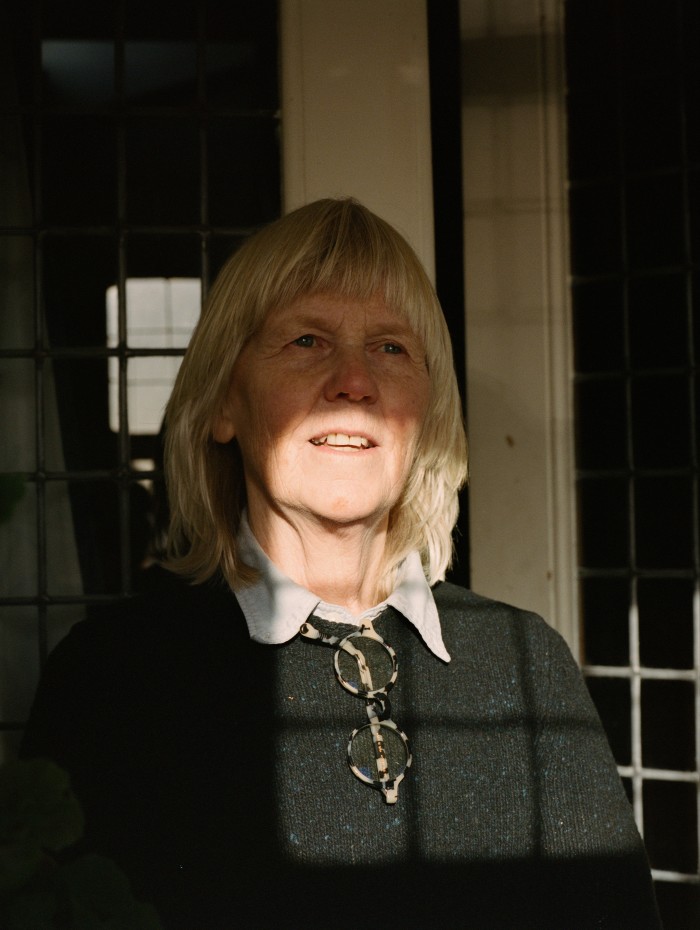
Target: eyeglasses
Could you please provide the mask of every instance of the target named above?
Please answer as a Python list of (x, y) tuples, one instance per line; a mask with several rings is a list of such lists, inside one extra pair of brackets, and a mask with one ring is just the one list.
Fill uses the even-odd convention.
[(398, 666), (395, 651), (369, 626), (363, 625), (359, 631), (351, 633), (343, 638), (322, 633), (309, 620), (300, 627), (302, 637), (336, 647), (334, 658), (334, 668), (337, 679), (345, 690), (365, 700), (369, 722), (353, 730), (349, 739), (347, 753), (350, 769), (357, 778), (381, 791), (387, 804), (397, 803), (398, 787), (411, 764), (412, 758), (408, 738), (390, 718), (391, 710), (387, 694), (398, 678)]

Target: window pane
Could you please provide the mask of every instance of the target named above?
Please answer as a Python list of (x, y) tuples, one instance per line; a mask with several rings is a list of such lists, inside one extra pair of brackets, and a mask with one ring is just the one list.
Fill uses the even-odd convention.
[(679, 275), (634, 277), (630, 280), (628, 288), (630, 339), (630, 351), (632, 366), (638, 369), (680, 367), (687, 365), (689, 348), (685, 277)]
[(624, 666), (629, 664), (629, 606), (630, 600), (629, 583), (626, 579), (610, 578), (587, 578), (582, 581), (582, 614), (584, 635), (585, 663), (595, 665), (615, 665)]
[(626, 189), (626, 230), (629, 263), (633, 268), (658, 267), (684, 264), (683, 217), (684, 199), (680, 176), (661, 176), (629, 180)]
[(691, 885), (661, 881), (656, 881), (655, 886), (655, 892), (660, 911), (664, 918), (664, 926), (669, 930), (673, 928), (680, 930), (695, 930), (700, 924), (700, 898), (697, 885)]
[(227, 120), (212, 120), (208, 135), (209, 177), (209, 219), (214, 225), (228, 226), (248, 226), (275, 218), (279, 214), (280, 187), (276, 167), (280, 162), (277, 126), (266, 121), (249, 118)]
[(582, 469), (606, 469), (625, 468), (627, 464), (627, 406), (625, 381), (617, 379), (581, 381), (576, 386), (576, 399), (578, 466)]
[(645, 579), (638, 581), (638, 602), (640, 637), (640, 656), (642, 665), (649, 667), (684, 669), (693, 668), (693, 603), (694, 583), (689, 580), (663, 579)]
[(643, 764), (651, 768), (670, 769), (689, 771), (695, 769), (694, 714), (694, 688), (691, 682), (646, 680), (642, 682), (642, 730)]
[(631, 82), (626, 86), (623, 101), (622, 120), (625, 154), (628, 170), (646, 170), (676, 166), (680, 165), (682, 154), (682, 130), (680, 100), (675, 86), (667, 84), (657, 76), (652, 80), (643, 80)]
[[(574, 323), (574, 336), (576, 363), (576, 371), (584, 373), (599, 371), (622, 371), (625, 367), (625, 342), (623, 308), (623, 289), (619, 282), (597, 282), (578, 285), (574, 285), (572, 292)], [(601, 333), (605, 333), (605, 338), (601, 340)]]
[(570, 192), (570, 214), (572, 270), (576, 275), (597, 274), (616, 271), (620, 264), (622, 247), (619, 191), (615, 185), (602, 184), (575, 188)]
[(117, 5), (112, 3), (103, 3), (97, 4), (92, 0), (71, 0), (71, 3), (43, 3), (41, 11), (43, 36), (50, 38), (113, 38), (117, 23), (116, 19)]
[(260, 50), (259, 43), (252, 41), (243, 41), (239, 35), (236, 42), (224, 42), (210, 41), (206, 47), (206, 86), (207, 98), (210, 105), (227, 107), (276, 109), (278, 97), (277, 86), (274, 73), (266, 65), (264, 50)]
[(125, 91), (131, 106), (193, 106), (197, 100), (197, 60), (196, 47), (190, 36), (190, 41), (127, 41), (125, 45)]
[[(50, 105), (90, 105), (109, 102), (114, 96), (114, 42), (104, 40), (67, 40), (47, 39), (42, 44), (42, 62), (44, 103)], [(89, 72), (91, 80), (84, 80)]]
[(638, 565), (643, 568), (664, 569), (683, 569), (693, 567), (693, 498), (691, 482), (681, 477), (635, 478), (635, 531)]
[(48, 607), (46, 624), (47, 632), (47, 648), (49, 652), (65, 637), (75, 623), (85, 618), (86, 612), (84, 605), (80, 604), (69, 604), (67, 605), (53, 605)]
[(630, 532), (628, 494), (628, 482), (624, 479), (584, 479), (579, 481), (579, 507), (580, 563), (587, 568), (626, 568), (629, 563), (629, 536)]
[[(126, 341), (130, 349), (152, 350), (154, 354), (127, 359), (126, 375), (128, 422), (128, 430), (131, 435), (156, 435), (161, 427), (165, 408), (181, 363), (181, 356), (165, 356), (157, 354), (157, 348), (185, 349), (200, 313), (201, 295), (201, 283), (199, 279), (140, 278), (126, 281)], [(110, 428), (115, 432), (119, 430), (119, 386), (120, 358), (112, 357), (108, 361)], [(107, 326), (107, 345), (115, 348), (119, 343), (117, 287), (108, 288), (106, 298)]]
[(116, 240), (110, 236), (89, 235), (47, 235), (44, 246), (43, 291), (51, 347), (98, 346), (103, 349), (105, 342), (104, 293), (117, 280), (118, 256)]
[(599, 93), (581, 91), (570, 94), (568, 100), (568, 131), (570, 148), (569, 172), (571, 180), (583, 180), (616, 173), (620, 159), (617, 102), (612, 95), (602, 98)]
[(0, 358), (0, 450), (0, 471), (32, 471), (36, 465), (36, 409), (35, 386), (35, 364), (33, 359), (11, 358)]
[(616, 762), (621, 765), (629, 765), (631, 761), (631, 725), (630, 720), (631, 706), (629, 681), (625, 679), (587, 677), (586, 683), (602, 722)]
[(208, 244), (209, 250), (209, 264), (210, 270), (209, 281), (212, 282), (230, 256), (238, 249), (244, 240), (241, 236), (233, 236), (213, 235), (209, 240)]
[(47, 481), (45, 485), (45, 509), (47, 552), (47, 585), (50, 595), (80, 595), (82, 591), (81, 577), (72, 530), (72, 505), (68, 481)]
[(39, 676), (39, 651), (37, 647), (38, 613), (36, 607), (26, 606), (2, 606), (0, 610), (0, 720), (23, 722), (27, 717)]
[(148, 4), (140, 0), (124, 0), (124, 15), (125, 33), (128, 38), (139, 39), (192, 39), (197, 33), (197, 26), (199, 5), (196, 0), (174, 3), (170, 0), (148, 0)]
[(170, 119), (150, 117), (148, 119), (130, 122), (127, 129), (126, 149), (127, 191), (127, 213), (130, 223), (160, 226), (197, 224), (200, 219), (200, 190), (199, 131), (195, 121), (188, 119)]
[[(10, 271), (0, 276), (0, 348), (33, 348), (35, 341), (34, 308), (34, 276), (35, 272), (33, 240), (27, 236), (0, 236), (0, 266)], [(31, 216), (24, 210), (28, 203), (28, 190), (26, 202), (20, 192), (16, 191), (17, 195), (16, 203), (8, 206), (8, 216), (0, 218), (0, 222), (31, 223)], [(4, 132), (5, 127), (0, 119), (0, 133)]]
[(46, 118), (43, 125), (42, 142), (42, 162), (43, 218), (45, 222), (59, 225), (82, 224), (98, 225), (115, 223), (117, 200), (116, 191), (116, 131), (113, 121), (106, 117), (88, 116), (78, 117), (64, 114), (59, 118)]
[(687, 826), (697, 824), (697, 809), (696, 788), (693, 784), (646, 780), (643, 787), (644, 810), (644, 839), (652, 868), (690, 873), (698, 871), (697, 831)]
[[(608, 97), (610, 87), (614, 86), (620, 66), (620, 51), (616, 35), (610, 27), (610, 7), (609, 0), (587, 0), (582, 4), (568, 3), (566, 10), (566, 25), (565, 36), (567, 40), (566, 51), (567, 74), (570, 86), (578, 88), (593, 85), (597, 87), (599, 96)], [(592, 57), (590, 48), (595, 48), (596, 54)]]
[(640, 468), (691, 467), (691, 437), (690, 392), (687, 378), (683, 376), (657, 377), (635, 377), (631, 384), (632, 407), (633, 448), (635, 465)]
[(13, 508), (11, 516), (7, 521), (0, 523), (0, 564), (3, 568), (0, 572), (0, 595), (8, 597), (27, 597), (36, 595), (38, 583), (37, 556), (38, 552), (37, 539), (37, 509), (36, 486), (33, 482), (28, 482), (21, 497)]
[[(83, 581), (83, 590), (88, 594), (121, 594), (126, 573), (135, 577), (141, 569), (146, 557), (149, 539), (152, 504), (151, 496), (141, 484), (135, 483), (123, 488), (108, 480), (97, 481), (75, 481), (70, 483), (70, 494), (76, 516), (75, 529)], [(58, 593), (71, 593), (62, 590), (70, 583), (56, 576), (52, 581)]]
[(205, 10), (207, 93), (209, 103), (218, 106), (263, 108), (275, 111), (279, 104), (276, 39), (277, 29), (277, 5), (273, 3), (220, 3), (207, 3)]
[(114, 468), (118, 463), (117, 459), (118, 447), (114, 436), (108, 427), (107, 358), (57, 359), (52, 363), (59, 403), (62, 443), (49, 443), (46, 449), (48, 470), (78, 469), (77, 470)]
[[(199, 278), (202, 272), (202, 247), (200, 239), (196, 236), (181, 232), (165, 235), (132, 234), (127, 238), (126, 251), (127, 274), (129, 278)], [(116, 276), (104, 288), (114, 284)], [(104, 291), (101, 299), (104, 306)]]

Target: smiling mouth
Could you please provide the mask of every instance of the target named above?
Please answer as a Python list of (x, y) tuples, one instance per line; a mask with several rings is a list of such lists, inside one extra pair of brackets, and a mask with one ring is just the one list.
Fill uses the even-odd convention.
[(365, 437), (361, 436), (336, 433), (333, 433), (309, 440), (314, 446), (321, 446), (325, 445), (334, 448), (368, 449), (374, 445)]

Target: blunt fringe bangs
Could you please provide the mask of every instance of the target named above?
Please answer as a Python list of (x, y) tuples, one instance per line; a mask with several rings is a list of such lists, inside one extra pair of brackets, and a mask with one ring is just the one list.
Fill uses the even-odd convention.
[(213, 439), (214, 423), (224, 404), (238, 354), (272, 309), (282, 309), (304, 295), (324, 292), (357, 300), (381, 295), (389, 308), (402, 315), (424, 345), (431, 386), (430, 402), (406, 488), (391, 513), (384, 570), (385, 594), (390, 593), (397, 564), (413, 549), (419, 550), (429, 584), (442, 579), (452, 557), (452, 532), (458, 516), (458, 492), (467, 477), (466, 440), (448, 330), (433, 287), (412, 248), (394, 228), (353, 199), (323, 199), (300, 208), (257, 232), (228, 259), (213, 285), (184, 358), (166, 413), (165, 469), (171, 515), (165, 566), (200, 583), (219, 571), (233, 589), (254, 581), (255, 574), (237, 555), (236, 536), (246, 497), (242, 463), (236, 439), (223, 446)]

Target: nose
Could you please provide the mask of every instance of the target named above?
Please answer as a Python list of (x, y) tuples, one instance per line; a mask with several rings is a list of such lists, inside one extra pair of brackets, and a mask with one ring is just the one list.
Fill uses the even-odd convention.
[(331, 367), (324, 390), (325, 398), (330, 401), (344, 399), (354, 402), (366, 401), (373, 402), (377, 399), (378, 388), (377, 383), (363, 346), (362, 348), (343, 348), (336, 351), (331, 363)]

